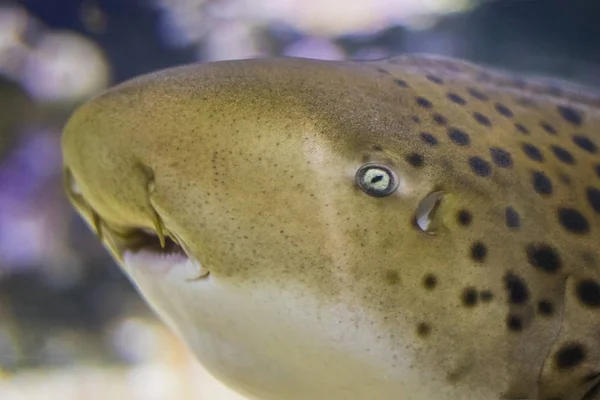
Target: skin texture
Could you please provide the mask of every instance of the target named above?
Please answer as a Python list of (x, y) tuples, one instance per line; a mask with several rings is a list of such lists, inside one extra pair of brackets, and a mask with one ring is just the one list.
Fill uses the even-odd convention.
[[(427, 56), (405, 56), (371, 62), (338, 62), (288, 58), (207, 63), (166, 70), (122, 84), (82, 106), (72, 117), (62, 134), (68, 195), (160, 317), (185, 340), (200, 360), (216, 377), (249, 398), (269, 400), (294, 399), (487, 399), (591, 400), (600, 377), (600, 271), (600, 97), (558, 82), (515, 77), (456, 60)], [(184, 278), (179, 256), (146, 249), (135, 253), (150, 236), (138, 234), (140, 228), (173, 238), (210, 273), (194, 281)], [(369, 196), (355, 181), (356, 171), (366, 163), (380, 163), (396, 173), (399, 187), (388, 196)]]

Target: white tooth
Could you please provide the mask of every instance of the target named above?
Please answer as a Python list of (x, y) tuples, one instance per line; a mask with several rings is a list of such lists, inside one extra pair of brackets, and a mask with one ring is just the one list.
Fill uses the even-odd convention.
[(178, 236), (174, 233), (175, 239), (176, 237), (178, 243), (184, 251), (188, 258), (185, 270), (189, 271), (188, 276), (185, 280), (197, 280), (209, 274), (208, 269), (204, 268), (198, 260), (193, 257), (193, 254), (185, 242)]
[(125, 251), (124, 256), (124, 262), (131, 268), (142, 271), (148, 272), (154, 275), (165, 275), (175, 267), (179, 265), (183, 265), (187, 261), (187, 257), (179, 254), (162, 255), (154, 252), (142, 249), (142, 250), (135, 252)]
[(195, 271), (193, 276), (188, 279), (190, 280), (195, 280), (199, 279), (208, 275), (209, 271), (201, 265), (201, 263), (197, 260), (193, 258), (188, 258), (187, 264), (192, 266), (191, 270)]
[(168, 276), (176, 279), (180, 279), (188, 281), (192, 281), (197, 280), (207, 275), (208, 275), (208, 270), (202, 267), (199, 261), (192, 258), (188, 258), (188, 259), (176, 265), (170, 270)]

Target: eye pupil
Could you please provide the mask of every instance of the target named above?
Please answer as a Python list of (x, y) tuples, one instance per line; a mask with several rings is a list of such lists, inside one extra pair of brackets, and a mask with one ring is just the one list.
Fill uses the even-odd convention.
[(371, 179), (371, 183), (376, 183), (380, 181), (384, 178), (382, 175), (378, 175), (376, 176)]
[(367, 194), (376, 197), (383, 197), (391, 194), (398, 188), (398, 180), (394, 172), (386, 166), (378, 164), (366, 164), (359, 168), (355, 177), (357, 185)]

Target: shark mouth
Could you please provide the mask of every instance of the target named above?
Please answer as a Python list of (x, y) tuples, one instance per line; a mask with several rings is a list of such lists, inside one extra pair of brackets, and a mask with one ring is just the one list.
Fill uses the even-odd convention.
[(189, 281), (195, 281), (208, 277), (209, 272), (193, 255), (185, 244), (180, 239), (170, 235), (166, 235), (162, 238), (154, 232), (144, 229), (137, 229), (134, 234), (129, 235), (130, 238), (135, 237), (130, 243), (122, 248), (123, 262), (133, 273), (138, 272), (148, 273), (164, 276), (172, 277)]
[[(81, 190), (68, 167), (64, 172), (66, 189), (72, 203), (85, 218), (92, 229), (98, 237), (119, 261), (123, 262), (132, 273), (148, 273), (161, 275), (176, 276), (187, 281), (195, 281), (208, 277), (209, 272), (193, 255), (189, 248), (181, 238), (165, 229), (161, 223), (155, 224), (156, 230), (130, 227), (117, 229), (106, 222), (90, 205), (85, 199)], [(156, 215), (157, 221), (161, 219)]]

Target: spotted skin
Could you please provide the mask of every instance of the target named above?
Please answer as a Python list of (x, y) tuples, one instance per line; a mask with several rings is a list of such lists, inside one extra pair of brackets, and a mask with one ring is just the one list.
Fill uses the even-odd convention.
[[(288, 58), (207, 63), (163, 71), (122, 84), (82, 106), (69, 121), (62, 138), (69, 196), (158, 314), (187, 341), (199, 360), (221, 380), (252, 399), (486, 399), (597, 400), (600, 367), (600, 96), (560, 82), (517, 77), (453, 59), (419, 55), (364, 62), (338, 62)], [(210, 272), (209, 278), (196, 282), (159, 278), (124, 261), (124, 242), (134, 228), (159, 229), (179, 239)], [(353, 174), (366, 163), (381, 163), (398, 175), (399, 185), (392, 195), (374, 196), (358, 187)], [(436, 190), (445, 194), (432, 212), (431, 232), (424, 231), (414, 215), (421, 201)]]

